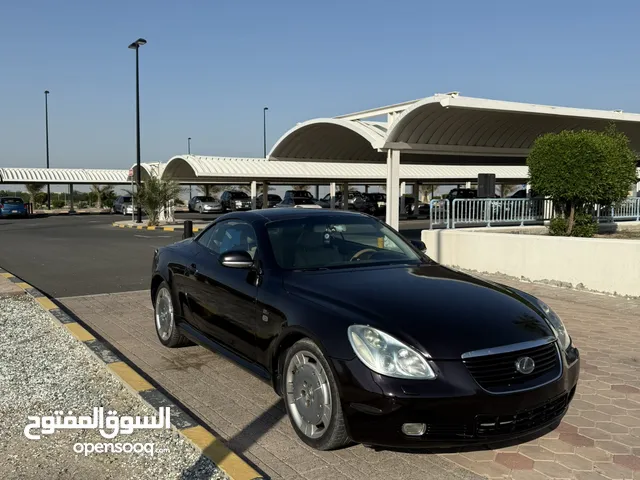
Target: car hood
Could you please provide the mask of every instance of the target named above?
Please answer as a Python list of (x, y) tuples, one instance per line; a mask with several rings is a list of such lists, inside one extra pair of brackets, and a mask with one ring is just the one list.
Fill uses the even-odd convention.
[(344, 270), (294, 272), (285, 279), (285, 288), (291, 293), (332, 310), (345, 321), (345, 340), (347, 326), (356, 323), (364, 323), (380, 329), (428, 353), (435, 359), (459, 359), (464, 352), (534, 340), (554, 335), (537, 308), (516, 290), (471, 276), (436, 264), (411, 266), (366, 267)]

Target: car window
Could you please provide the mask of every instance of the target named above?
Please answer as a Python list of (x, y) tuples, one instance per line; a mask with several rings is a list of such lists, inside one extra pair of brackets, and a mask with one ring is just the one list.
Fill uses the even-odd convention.
[(199, 237), (197, 241), (217, 255), (230, 251), (247, 251), (254, 259), (257, 248), (257, 240), (255, 232), (252, 226), (245, 222), (234, 220), (226, 220), (215, 225), (207, 230)]
[(236, 191), (232, 192), (229, 192), (229, 196), (234, 199), (248, 198), (248, 197), (247, 193), (240, 191)]
[(0, 199), (0, 204), (10, 204), (19, 205), (23, 204), (23, 200), (20, 198), (4, 198)]
[(353, 267), (378, 264), (415, 262), (421, 259), (408, 244), (378, 220), (362, 216), (339, 216), (327, 214), (270, 222), (266, 227), (274, 256), (279, 266), (285, 269), (326, 268)]

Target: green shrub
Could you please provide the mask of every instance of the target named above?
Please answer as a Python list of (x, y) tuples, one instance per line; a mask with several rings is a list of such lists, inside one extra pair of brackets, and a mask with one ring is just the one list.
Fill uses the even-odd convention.
[(591, 238), (598, 232), (598, 225), (591, 215), (586, 213), (577, 213), (572, 231), (568, 234), (568, 218), (558, 217), (552, 219), (548, 228), (550, 236), (561, 236), (584, 237)]
[(64, 208), (65, 204), (66, 203), (62, 200), (53, 200), (51, 204), (53, 209), (60, 209)]
[(83, 209), (87, 208), (88, 204), (86, 203), (88, 202), (82, 201), (78, 203), (78, 207), (79, 209)]

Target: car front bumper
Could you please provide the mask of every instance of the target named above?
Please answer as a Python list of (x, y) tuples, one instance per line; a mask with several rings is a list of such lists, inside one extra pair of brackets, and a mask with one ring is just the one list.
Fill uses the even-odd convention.
[[(359, 443), (388, 447), (415, 448), (448, 448), (469, 445), (485, 445), (498, 444), (536, 435), (554, 428), (559, 424), (573, 398), (579, 374), (580, 361), (577, 349), (573, 349), (575, 355), (570, 366), (563, 355), (562, 375), (554, 381), (533, 389), (505, 394), (493, 394), (484, 390), (477, 384), (461, 361), (444, 361), (436, 362), (440, 371), (438, 379), (425, 381), (402, 380), (383, 376), (371, 371), (357, 358), (346, 361), (332, 359), (339, 386), (347, 429), (351, 439)], [(425, 423), (426, 431), (422, 436), (408, 436), (401, 431), (404, 423)]]

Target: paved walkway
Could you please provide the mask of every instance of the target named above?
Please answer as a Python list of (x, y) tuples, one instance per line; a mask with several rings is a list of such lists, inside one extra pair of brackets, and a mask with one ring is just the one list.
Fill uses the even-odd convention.
[(333, 452), (319, 452), (311, 450), (298, 441), (285, 416), (283, 405), (268, 386), (225, 359), (200, 347), (171, 350), (162, 347), (155, 335), (148, 291), (60, 299), (67, 307), (104, 337), (160, 385), (204, 420), (238, 453), (243, 455), (273, 479), (403, 479), (510, 478), (524, 480), (563, 478), (583, 480), (608, 479), (640, 479), (640, 300), (630, 300), (518, 282), (504, 281), (540, 297), (562, 316), (582, 354), (583, 364), (578, 391), (567, 416), (558, 429), (528, 443), (502, 449), (440, 454), (376, 451), (359, 445)]

